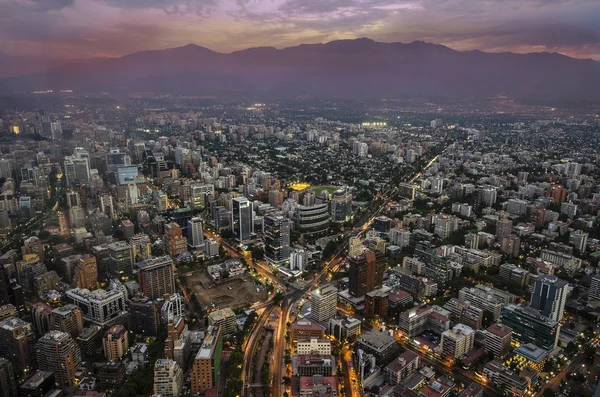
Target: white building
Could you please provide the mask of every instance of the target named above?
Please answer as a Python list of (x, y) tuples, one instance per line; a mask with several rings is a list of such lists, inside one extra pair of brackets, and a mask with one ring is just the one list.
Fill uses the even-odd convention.
[(297, 342), (296, 354), (303, 355), (313, 354), (326, 355), (331, 355), (331, 341), (328, 339), (324, 339), (312, 338), (305, 340), (301, 340)]
[(83, 318), (95, 324), (102, 326), (108, 325), (126, 312), (125, 299), (124, 293), (119, 290), (115, 289), (108, 291), (102, 289), (98, 289), (94, 291), (90, 291), (86, 289), (75, 288), (67, 291), (66, 295), (69, 302), (75, 305), (81, 310)]
[(337, 309), (337, 289), (331, 285), (327, 285), (316, 289), (311, 292), (311, 319), (319, 323), (323, 323), (335, 316)]
[(305, 269), (308, 264), (308, 252), (303, 249), (294, 249), (290, 254), (290, 264), (289, 266), (291, 270), (297, 270), (301, 272)]
[(473, 349), (475, 333), (471, 327), (463, 324), (457, 324), (450, 330), (444, 331), (442, 334), (441, 342), (443, 354), (445, 354), (454, 358), (458, 358), (464, 355)]
[(158, 359), (155, 364), (154, 371), (154, 394), (164, 397), (178, 397), (182, 391), (183, 383), (183, 371), (175, 361), (167, 359)]

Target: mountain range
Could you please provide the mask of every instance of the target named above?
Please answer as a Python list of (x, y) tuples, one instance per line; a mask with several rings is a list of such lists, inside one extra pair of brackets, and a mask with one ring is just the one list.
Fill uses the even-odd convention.
[(372, 99), (381, 98), (482, 98), (501, 95), (517, 100), (537, 101), (576, 100), (600, 100), (600, 62), (587, 59), (576, 59), (554, 53), (539, 53), (521, 54), (474, 51), (460, 52), (444, 46), (422, 42), (402, 43), (382, 43), (367, 39), (333, 41), (325, 44), (307, 44), (281, 49), (261, 47), (225, 54), (192, 44), (170, 49), (143, 51), (117, 58), (92, 59), (62, 63), (54, 60), (0, 56), (0, 91), (29, 91), (47, 89), (70, 89), (89, 92), (146, 92), (203, 95), (222, 95), (237, 93), (256, 98)]

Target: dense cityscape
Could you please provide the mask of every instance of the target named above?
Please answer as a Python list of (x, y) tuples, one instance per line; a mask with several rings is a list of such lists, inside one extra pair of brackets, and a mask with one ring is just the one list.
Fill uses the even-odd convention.
[(480, 105), (479, 111), (433, 108), (428, 104), (345, 102), (294, 102), (224, 104), (192, 98), (136, 96), (92, 98), (72, 93), (36, 93), (0, 114), (0, 395), (4, 397), (251, 396), (523, 397), (594, 396), (599, 374), (600, 261), (599, 118), (592, 112), (516, 105), (500, 98)]

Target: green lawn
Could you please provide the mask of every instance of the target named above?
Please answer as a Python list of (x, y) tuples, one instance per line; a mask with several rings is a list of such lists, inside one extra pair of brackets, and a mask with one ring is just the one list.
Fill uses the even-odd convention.
[(330, 186), (324, 185), (326, 186), (316, 186), (309, 188), (318, 196), (324, 190), (325, 190), (330, 194), (331, 194), (339, 188), (338, 186)]

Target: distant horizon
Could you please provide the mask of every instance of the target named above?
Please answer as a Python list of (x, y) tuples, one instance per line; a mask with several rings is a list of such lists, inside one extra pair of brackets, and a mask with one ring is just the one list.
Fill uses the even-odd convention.
[(280, 49), (302, 44), (311, 44), (364, 37), (380, 42), (412, 42), (416, 40), (441, 44), (459, 51), (511, 52), (515, 53), (554, 52), (575, 58), (600, 60), (600, 5), (597, 0), (490, 0), (483, 2), (472, 0), (42, 0), (0, 0), (0, 14), (3, 18), (0, 28), (0, 52), (20, 56), (27, 55), (58, 59), (81, 59), (101, 57), (118, 57), (140, 51), (178, 47), (191, 43), (199, 43), (218, 52), (226, 53), (249, 48), (271, 46)]
[(504, 50), (493, 51), (476, 48), (470, 49), (459, 49), (443, 43), (428, 42), (423, 40), (401, 41), (383, 41), (374, 39), (367, 37), (355, 37), (357, 38), (336, 39), (320, 42), (302, 43), (285, 46), (263, 45), (254, 46), (227, 51), (221, 51), (200, 43), (192, 42), (174, 46), (161, 48), (149, 48), (141, 49), (119, 55), (107, 55), (91, 57), (54, 57), (42, 55), (28, 54), (20, 55), (0, 50), (0, 54), (15, 57), (39, 57), (59, 61), (78, 61), (96, 59), (105, 59), (120, 58), (141, 52), (152, 51), (161, 51), (193, 46), (204, 48), (213, 52), (225, 55), (248, 50), (262, 48), (271, 48), (277, 50), (282, 50), (307, 45), (324, 45), (335, 42), (346, 41), (369, 40), (377, 43), (388, 44), (402, 44), (407, 45), (415, 43), (424, 43), (430, 45), (442, 46), (458, 52), (467, 52), (478, 51), (491, 54), (497, 54), (508, 53), (521, 55), (534, 54), (543, 54), (541, 53), (562, 55), (573, 59), (590, 60), (600, 62), (600, 54), (597, 58), (587, 57), (578, 57), (557, 51), (535, 51), (523, 52)]

